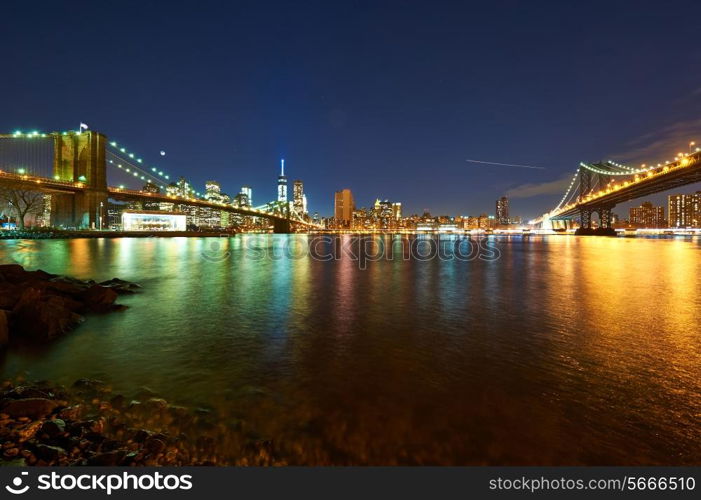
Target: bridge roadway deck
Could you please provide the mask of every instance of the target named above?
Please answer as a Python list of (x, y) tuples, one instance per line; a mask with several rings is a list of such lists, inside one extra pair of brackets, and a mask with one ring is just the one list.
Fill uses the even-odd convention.
[(650, 171), (652, 175), (641, 174), (639, 181), (631, 181), (629, 185), (617, 189), (613, 189), (608, 193), (594, 197), (549, 217), (553, 220), (568, 219), (578, 215), (582, 209), (596, 210), (597, 208), (606, 207), (611, 208), (618, 204), (656, 193), (669, 190), (686, 185), (701, 182), (701, 159), (698, 152), (688, 157), (689, 161), (685, 166), (680, 163), (671, 164), (665, 167), (659, 167)]

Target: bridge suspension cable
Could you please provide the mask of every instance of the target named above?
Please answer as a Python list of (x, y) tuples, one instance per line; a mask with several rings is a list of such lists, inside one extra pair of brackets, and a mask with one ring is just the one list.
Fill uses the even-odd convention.
[(113, 153), (108, 151), (106, 156), (109, 164), (121, 169), (126, 173), (133, 175), (133, 177), (146, 181), (150, 183), (152, 182), (162, 189), (166, 189), (163, 180), (154, 175), (144, 168), (137, 165), (133, 162), (126, 159)]
[(566, 200), (569, 201), (567, 196), (571, 193), (576, 181), (577, 181), (579, 172), (580, 172), (580, 169), (578, 168), (575, 173), (571, 181), (567, 190), (563, 196), (559, 203), (555, 208), (554, 211), (558, 210), (565, 202)]
[[(612, 165), (612, 169), (610, 170), (606, 170), (594, 164), (590, 164), (581, 162), (579, 166), (595, 173), (603, 175), (624, 176), (629, 176), (641, 173), (645, 173), (651, 170), (656, 167), (652, 166), (638, 169), (632, 169), (629, 167), (623, 167), (617, 164)], [(624, 168), (628, 170), (617, 170), (613, 168)]]

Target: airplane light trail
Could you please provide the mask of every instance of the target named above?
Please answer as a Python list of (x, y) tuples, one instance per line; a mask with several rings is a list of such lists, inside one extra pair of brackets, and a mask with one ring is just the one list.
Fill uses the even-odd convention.
[(544, 167), (527, 165), (517, 164), (501, 163), (488, 161), (484, 161), (469, 159), (467, 159), (466, 162), (482, 164), (485, 164), (501, 166), (516, 167), (520, 168), (539, 169), (547, 169)]

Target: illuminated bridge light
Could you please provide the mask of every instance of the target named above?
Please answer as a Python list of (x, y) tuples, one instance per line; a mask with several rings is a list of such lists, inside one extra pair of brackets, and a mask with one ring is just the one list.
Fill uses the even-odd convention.
[(126, 152), (125, 148), (121, 148), (120, 151), (124, 153)]
[(114, 142), (110, 142), (110, 145), (114, 147), (117, 147), (117, 143), (113, 141)]

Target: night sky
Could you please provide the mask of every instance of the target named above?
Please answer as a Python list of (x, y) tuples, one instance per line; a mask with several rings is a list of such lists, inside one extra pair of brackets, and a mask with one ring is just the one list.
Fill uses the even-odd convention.
[[(669, 159), (694, 139), (701, 143), (701, 2), (576, 2), (538, 2), (340, 1), (314, 2), (74, 2), (8, 2), (0, 14), (1, 70), (0, 130), (65, 130), (84, 122), (174, 175), (187, 175), (201, 191), (205, 180), (218, 179), (228, 193), (235, 194), (243, 183), (252, 186), (255, 205), (274, 198), (280, 158), (284, 156), (289, 179), (303, 179), (311, 210), (331, 215), (334, 190), (351, 187), (358, 205), (368, 205), (377, 197), (403, 202), (406, 214), (429, 209), (434, 215), (494, 213), (494, 199), (509, 193), (513, 214), (531, 217), (556, 205), (579, 161), (617, 160), (635, 165)], [(466, 163), (467, 159), (543, 166), (543, 170)]]

